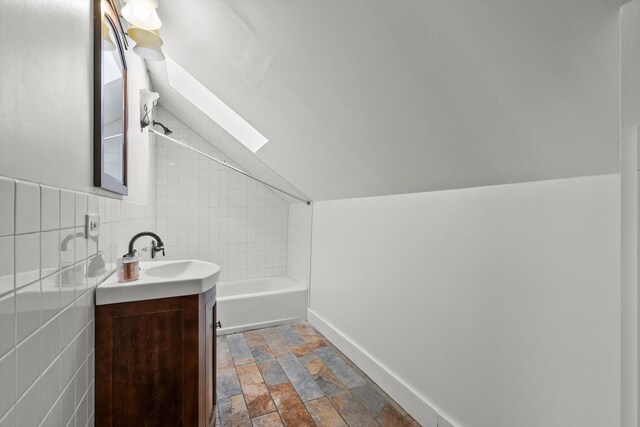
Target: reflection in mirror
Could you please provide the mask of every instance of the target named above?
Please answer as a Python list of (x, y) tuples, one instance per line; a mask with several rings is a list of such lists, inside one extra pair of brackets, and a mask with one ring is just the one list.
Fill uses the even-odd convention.
[(125, 130), (124, 111), (124, 66), (120, 53), (117, 48), (116, 32), (110, 19), (103, 19), (103, 56), (102, 67), (103, 89), (103, 164), (104, 172), (120, 184), (124, 184), (124, 134)]
[(94, 186), (123, 195), (128, 195), (127, 178), (127, 68), (125, 53), (127, 42), (113, 0), (93, 0), (95, 13), (93, 30), (94, 62), (94, 135), (93, 143)]

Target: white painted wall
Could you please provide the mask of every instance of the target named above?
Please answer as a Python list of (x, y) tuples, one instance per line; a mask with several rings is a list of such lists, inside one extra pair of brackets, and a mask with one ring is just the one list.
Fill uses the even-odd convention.
[(622, 210), (621, 214), (622, 274), (622, 423), (622, 427), (638, 427), (639, 400), (638, 353), (639, 332), (638, 325), (638, 131), (640, 124), (640, 0), (635, 0), (624, 5), (621, 12), (621, 76), (622, 82), (621, 103), (621, 182)]
[[(93, 93), (92, 2), (85, 0), (38, 0), (24, 1), (0, 0), (0, 118), (0, 175), (23, 179), (75, 190), (117, 196), (93, 188)], [(149, 87), (145, 62), (128, 50), (126, 57), (128, 66), (129, 132), (129, 200), (141, 203), (153, 203), (155, 173), (148, 168), (155, 163), (147, 135), (139, 132), (139, 89)]]
[[(596, 427), (620, 425), (620, 194), (619, 175), (607, 175), (467, 189), (314, 203), (310, 316), (326, 331), (329, 324), (342, 335), (344, 352), (359, 361), (364, 353), (375, 364), (362, 363), (365, 371), (382, 384), (393, 386), (386, 390), (427, 426), (435, 426), (433, 409), (457, 426), (472, 427)], [(392, 376), (380, 373), (380, 365)]]

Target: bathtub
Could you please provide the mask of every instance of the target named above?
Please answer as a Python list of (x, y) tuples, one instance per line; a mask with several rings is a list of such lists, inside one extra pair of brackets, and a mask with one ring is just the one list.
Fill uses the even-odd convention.
[(305, 320), (308, 300), (308, 292), (307, 288), (287, 276), (276, 276), (263, 278), (221, 282), (216, 285), (217, 315), (222, 327), (217, 332), (222, 335), (246, 330), (295, 322)]

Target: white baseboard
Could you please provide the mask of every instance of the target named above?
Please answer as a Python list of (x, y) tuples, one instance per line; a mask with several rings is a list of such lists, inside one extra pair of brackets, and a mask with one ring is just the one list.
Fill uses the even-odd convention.
[(352, 340), (309, 308), (307, 312), (308, 321), (375, 382), (392, 398), (399, 404), (415, 419), (424, 427), (452, 427), (456, 426), (436, 410), (433, 405), (390, 370)]

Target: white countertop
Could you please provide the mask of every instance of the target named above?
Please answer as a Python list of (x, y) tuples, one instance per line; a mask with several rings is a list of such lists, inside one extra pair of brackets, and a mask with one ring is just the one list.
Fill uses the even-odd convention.
[(220, 267), (215, 264), (198, 260), (184, 260), (180, 261), (166, 261), (140, 262), (140, 278), (135, 281), (121, 283), (117, 281), (117, 274), (113, 274), (96, 288), (96, 305), (102, 305), (189, 295), (204, 293), (215, 287), (219, 277)]

